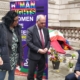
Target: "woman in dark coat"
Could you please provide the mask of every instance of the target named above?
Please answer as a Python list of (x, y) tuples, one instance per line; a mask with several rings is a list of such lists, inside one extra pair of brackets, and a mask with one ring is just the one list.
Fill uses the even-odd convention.
[(0, 80), (4, 80), (7, 70), (9, 74), (8, 80), (14, 80), (14, 72), (17, 64), (20, 66), (22, 58), (22, 52), (21, 37), (21, 26), (18, 25), (18, 14), (14, 11), (8, 11), (6, 15), (2, 18), (2, 22), (0, 24)]

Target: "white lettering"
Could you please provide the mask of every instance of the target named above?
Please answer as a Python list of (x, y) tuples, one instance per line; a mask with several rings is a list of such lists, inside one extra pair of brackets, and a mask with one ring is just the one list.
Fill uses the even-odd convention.
[(33, 17), (26, 16), (28, 17), (19, 17), (19, 21), (33, 21), (34, 20)]
[(13, 4), (12, 3), (11, 8), (15, 8), (15, 4)]
[(29, 2), (26, 2), (26, 8), (29, 8), (30, 7)]
[(28, 59), (26, 59), (24, 65), (24, 66), (28, 66)]

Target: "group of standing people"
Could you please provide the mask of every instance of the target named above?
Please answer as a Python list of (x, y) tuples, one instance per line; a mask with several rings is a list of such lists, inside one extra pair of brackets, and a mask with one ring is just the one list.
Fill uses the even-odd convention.
[[(21, 63), (23, 59), (22, 58), (22, 52), (23, 54), (22, 48), (21, 31), (21, 27), (18, 23), (18, 14), (14, 11), (8, 11), (4, 17), (2, 17), (2, 22), (0, 24), (0, 80), (4, 80), (7, 70), (9, 75), (8, 78), (8, 80), (15, 80), (14, 77), (15, 70), (16, 66), (17, 65), (21, 66)], [(27, 38), (26, 41), (28, 48), (28, 60), (29, 58), (28, 65), (29, 65), (28, 67), (29, 71), (28, 69), (28, 75), (27, 80), (34, 80), (34, 74), (37, 66), (37, 74), (36, 79), (38, 80), (42, 80), (43, 73), (45, 68), (45, 64), (47, 57), (47, 53), (50, 46), (50, 41), (48, 29), (46, 27), (46, 16), (42, 14), (39, 15), (37, 15), (36, 20), (36, 24), (35, 24), (27, 29), (27, 36), (26, 34)], [(72, 73), (66, 76), (65, 79), (66, 80), (80, 80), (80, 51), (78, 51), (79, 55), (78, 62), (77, 61), (76, 67), (74, 73)]]
[[(4, 80), (7, 70), (9, 75), (8, 78), (8, 80), (15, 80), (14, 77), (15, 70), (16, 66), (17, 65), (21, 66), (22, 56), (22, 50), (21, 33), (21, 27), (18, 23), (18, 14), (14, 11), (8, 11), (4, 17), (2, 17), (2, 22), (0, 24), (0, 80)], [(26, 42), (29, 49), (28, 50), (28, 55), (29, 63), (28, 61), (29, 68), (27, 80), (34, 80), (34, 73), (36, 69), (36, 67), (38, 67), (37, 71), (37, 75), (36, 79), (38, 80), (42, 80), (43, 72), (44, 72), (45, 64), (47, 57), (47, 53), (50, 46), (50, 42), (48, 29), (46, 27), (46, 16), (42, 14), (38, 15), (37, 14), (36, 20), (36, 24), (35, 24), (29, 28), (27, 30), (27, 35), (26, 35), (27, 37)]]

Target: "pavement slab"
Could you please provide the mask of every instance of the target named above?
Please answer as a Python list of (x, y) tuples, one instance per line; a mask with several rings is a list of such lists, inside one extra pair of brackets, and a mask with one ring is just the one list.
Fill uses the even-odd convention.
[[(48, 80), (65, 80), (65, 76), (70, 73), (69, 70), (68, 66), (68, 62), (64, 62), (66, 63), (62, 62), (61, 62), (58, 70), (53, 69), (52, 63), (49, 59), (49, 55), (48, 58)], [(25, 76), (19, 76), (15, 75), (15, 80), (27, 80), (27, 77)], [(77, 57), (79, 57), (78, 56), (77, 52), (73, 51), (67, 51), (66, 53), (68, 54), (75, 53)], [(7, 75), (5, 79), (6, 80), (8, 80), (8, 72)], [(75, 59), (74, 62), (76, 65), (77, 58)], [(73, 71), (74, 71), (75, 66), (74, 64)], [(68, 56), (67, 59), (69, 58)]]

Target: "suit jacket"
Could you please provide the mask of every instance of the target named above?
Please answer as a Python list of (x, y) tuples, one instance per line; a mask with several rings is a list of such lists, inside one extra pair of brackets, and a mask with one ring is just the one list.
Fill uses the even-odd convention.
[[(28, 58), (34, 60), (39, 60), (43, 54), (38, 53), (38, 49), (42, 48), (42, 46), (39, 35), (38, 30), (36, 25), (33, 26), (27, 29), (27, 45), (29, 49), (28, 50)], [(43, 30), (45, 42), (45, 48), (49, 48), (50, 46), (50, 41), (48, 29), (45, 27), (44, 26)], [(43, 55), (45, 56), (45, 59), (47, 57), (47, 53)]]

